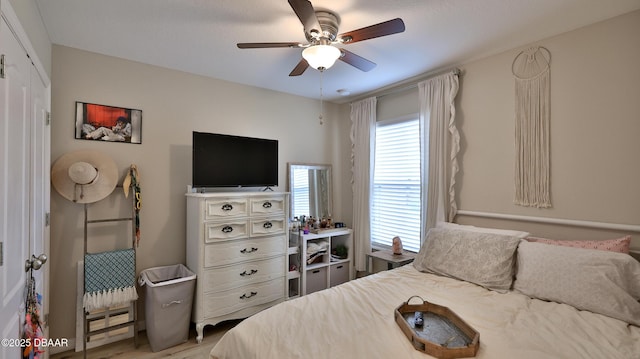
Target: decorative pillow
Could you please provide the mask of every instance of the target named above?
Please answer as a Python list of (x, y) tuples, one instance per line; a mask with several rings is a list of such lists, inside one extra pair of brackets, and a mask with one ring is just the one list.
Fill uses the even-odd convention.
[(537, 242), (541, 243), (587, 249), (592, 249), (616, 252), (629, 254), (630, 248), (631, 236), (626, 236), (621, 238), (606, 240), (572, 240), (568, 241), (564, 240), (557, 240), (533, 237), (526, 238), (527, 241), (532, 242)]
[(518, 237), (477, 231), (442, 228), (432, 228), (428, 233), (424, 243), (414, 261), (414, 267), (420, 271), (433, 273), (474, 283), (489, 289), (505, 292), (509, 290), (513, 281), (515, 254), (520, 239)]
[(522, 240), (517, 251), (517, 269), (514, 289), (528, 296), (567, 304), (579, 309), (602, 314), (640, 327), (640, 263), (627, 254), (605, 251), (597, 251), (580, 248), (547, 245), (542, 243), (535, 243)]
[(522, 239), (527, 237), (531, 234), (523, 231), (488, 228), (478, 227), (470, 225), (463, 225), (454, 223), (444, 222), (438, 222), (436, 225), (437, 228), (443, 228), (452, 229), (465, 230), (474, 232), (498, 234), (510, 236), (517, 237)]

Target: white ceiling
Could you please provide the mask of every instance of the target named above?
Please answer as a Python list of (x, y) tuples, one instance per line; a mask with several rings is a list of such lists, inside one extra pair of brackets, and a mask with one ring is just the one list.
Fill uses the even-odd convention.
[[(301, 23), (286, 0), (35, 0), (52, 43), (205, 76), (312, 98), (320, 97), (320, 72), (310, 68), (300, 77), (287, 76), (301, 58), (301, 49), (278, 48), (264, 49), (237, 49), (236, 42), (306, 42)], [(434, 71), (510, 49), (635, 10), (640, 8), (640, 0), (336, 0), (312, 0), (313, 7), (336, 11), (342, 19), (339, 34), (399, 17), (405, 21), (406, 32), (345, 45), (344, 48), (378, 64), (371, 72), (363, 72), (340, 61), (322, 74), (324, 100), (342, 103), (371, 91)], [(337, 92), (340, 88), (350, 91), (351, 97), (341, 97)]]

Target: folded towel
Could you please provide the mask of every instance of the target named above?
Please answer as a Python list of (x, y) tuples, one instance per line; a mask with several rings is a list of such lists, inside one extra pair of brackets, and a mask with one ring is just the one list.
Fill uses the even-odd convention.
[(136, 279), (135, 270), (135, 253), (134, 249), (125, 249), (85, 255), (84, 263), (85, 267), (84, 271), (85, 293), (83, 297), (83, 306), (87, 312), (102, 308), (106, 308), (125, 304), (138, 298), (137, 292), (135, 286)]
[(329, 243), (325, 241), (320, 241), (318, 242), (308, 242), (307, 247), (307, 258), (309, 258), (319, 252), (324, 252), (328, 251)]
[(317, 242), (308, 242), (307, 247), (307, 264), (311, 264), (315, 261), (317, 257), (327, 253), (329, 245), (329, 242), (323, 241), (319, 241)]

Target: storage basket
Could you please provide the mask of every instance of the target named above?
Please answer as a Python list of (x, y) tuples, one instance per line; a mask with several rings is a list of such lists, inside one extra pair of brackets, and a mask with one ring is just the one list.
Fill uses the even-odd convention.
[(146, 286), (145, 293), (145, 320), (147, 336), (153, 353), (187, 341), (188, 337), (196, 275), (182, 264), (169, 266), (149, 268), (141, 272), (139, 282), (140, 286)]

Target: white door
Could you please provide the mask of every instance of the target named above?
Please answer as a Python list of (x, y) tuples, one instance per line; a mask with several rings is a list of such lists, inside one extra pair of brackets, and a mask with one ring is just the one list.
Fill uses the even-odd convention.
[[(42, 82), (35, 74), (35, 70), (21, 45), (14, 36), (4, 18), (0, 22), (0, 55), (4, 59), (3, 74), (0, 78), (0, 335), (3, 340), (0, 350), (0, 358), (21, 358), (19, 343), (20, 333), (24, 323), (25, 307), (25, 286), (28, 273), (25, 270), (25, 261), (29, 259), (32, 253), (38, 255), (46, 250), (45, 246), (49, 233), (44, 213), (49, 207), (49, 158), (49, 129), (44, 123), (40, 126), (37, 113), (49, 107)], [(46, 275), (35, 272), (40, 293), (44, 293)], [(31, 87), (35, 87), (35, 94), (32, 99)]]
[[(50, 129), (48, 115), (48, 104), (47, 91), (34, 66), (31, 66), (30, 82), (31, 86), (30, 114), (31, 126), (30, 136), (31, 144), (31, 159), (30, 166), (31, 170), (30, 233), (30, 243), (29, 253), (38, 256), (50, 253), (48, 246), (49, 231), (50, 185)], [(36, 292), (42, 295), (43, 301), (41, 308), (42, 323), (48, 313), (48, 286), (44, 284), (48, 282), (49, 264), (44, 264), (39, 271), (32, 271), (36, 284)], [(44, 325), (43, 330), (43, 337), (48, 338), (48, 325)]]

